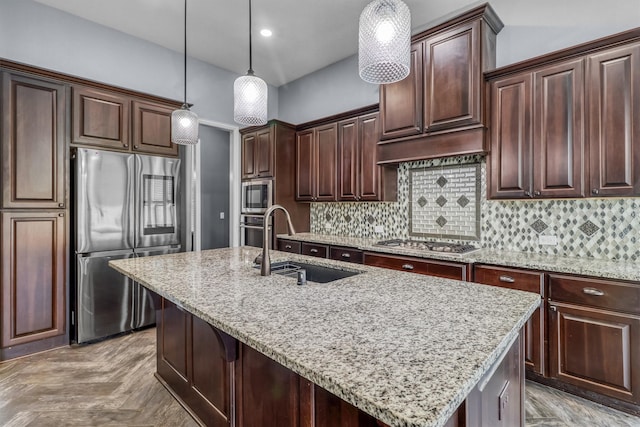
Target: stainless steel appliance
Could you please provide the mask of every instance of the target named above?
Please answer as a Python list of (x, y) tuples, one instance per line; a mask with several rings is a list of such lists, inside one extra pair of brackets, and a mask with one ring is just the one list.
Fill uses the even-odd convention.
[(391, 239), (377, 242), (375, 245), (391, 247), (400, 247), (410, 249), (416, 249), (426, 251), (447, 253), (454, 255), (461, 255), (470, 253), (481, 249), (469, 244), (459, 244), (444, 242), (424, 241), (401, 239)]
[(273, 203), (273, 180), (251, 180), (242, 182), (242, 198), (241, 214), (263, 214)]
[(176, 197), (179, 181), (180, 160), (176, 159), (111, 152), (91, 149), (77, 149), (75, 154), (74, 175), (74, 209), (76, 268), (75, 304), (72, 310), (72, 322), (75, 327), (75, 339), (79, 344), (153, 324), (155, 317), (148, 291), (137, 283), (108, 267), (108, 260), (179, 252), (179, 218), (177, 214)]

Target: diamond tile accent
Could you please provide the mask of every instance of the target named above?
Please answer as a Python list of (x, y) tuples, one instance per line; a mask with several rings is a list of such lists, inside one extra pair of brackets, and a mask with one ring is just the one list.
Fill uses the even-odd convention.
[(427, 199), (423, 196), (422, 196), (418, 199), (417, 203), (418, 203), (420, 207), (424, 207), (427, 203)]
[(537, 219), (536, 221), (531, 224), (531, 228), (532, 228), (539, 234), (541, 233), (548, 228), (548, 226), (545, 222), (540, 219)]
[(440, 227), (444, 227), (448, 221), (443, 216), (439, 216), (441, 217), (437, 218), (436, 222)]
[(585, 234), (590, 237), (600, 229), (598, 226), (589, 220), (588, 220), (577, 228)]
[(436, 203), (441, 207), (442, 207), (446, 204), (448, 200), (443, 196), (442, 195), (436, 199)]
[(325, 215), (326, 222), (327, 221), (331, 221), (332, 217), (332, 216), (328, 211)]
[(470, 203), (470, 200), (464, 195), (462, 195), (457, 201), (458, 205), (464, 208), (465, 207)]
[(369, 224), (373, 225), (375, 221), (375, 219), (372, 215), (368, 215), (366, 219)]
[(344, 216), (344, 220), (348, 223), (351, 222), (352, 218), (349, 214), (347, 214)]
[(448, 181), (442, 174), (436, 181), (436, 182), (442, 189), (448, 182)]

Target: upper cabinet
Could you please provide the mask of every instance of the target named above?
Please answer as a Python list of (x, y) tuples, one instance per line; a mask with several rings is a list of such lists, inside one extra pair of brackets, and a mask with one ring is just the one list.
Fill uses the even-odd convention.
[(65, 86), (59, 83), (30, 77), (16, 73), (4, 72), (2, 76), (2, 109), (3, 113), (2, 136), (2, 208), (64, 208), (66, 203), (65, 190), (65, 108), (66, 103)]
[(591, 166), (590, 172), (591, 194), (595, 196), (640, 196), (640, 86), (640, 42), (632, 45), (614, 48), (587, 57), (587, 87), (589, 103), (589, 134)]
[(336, 123), (330, 123), (310, 129), (298, 132), (296, 136), (296, 201), (336, 201), (337, 155), (338, 140)]
[(627, 32), (503, 68), (487, 74), (491, 99), (491, 149), (488, 172), (489, 197), (494, 199), (579, 197), (590, 196), (635, 196), (640, 194), (640, 123), (640, 90), (635, 83), (640, 79), (640, 30)]
[(72, 144), (87, 145), (102, 148), (137, 152), (147, 154), (174, 156), (178, 156), (178, 145), (171, 143), (171, 113), (178, 105), (168, 105), (136, 98), (117, 91), (78, 85), (73, 85), (72, 90)]
[(242, 135), (242, 179), (261, 178), (270, 178), (274, 176), (275, 140), (275, 136), (272, 128), (269, 126), (251, 131)]
[(485, 4), (413, 37), (410, 75), (402, 81), (380, 86), (380, 106), (382, 129), (378, 163), (390, 164), (421, 159), (486, 152), (485, 138), (486, 124), (484, 110), (485, 100), (483, 72), (495, 68), (495, 51), (496, 35), (504, 26), (491, 7)]

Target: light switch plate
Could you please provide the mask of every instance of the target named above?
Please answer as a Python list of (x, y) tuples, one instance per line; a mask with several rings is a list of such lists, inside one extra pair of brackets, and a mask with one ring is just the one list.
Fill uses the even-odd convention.
[(539, 238), (539, 244), (542, 245), (548, 245), (555, 246), (559, 243), (558, 242), (557, 236), (553, 235), (540, 235)]
[(377, 233), (383, 233), (384, 231), (384, 226), (380, 225), (376, 225), (374, 228), (374, 231)]
[(225, 212), (220, 212), (219, 214), (219, 218), (220, 220), (224, 220), (225, 218)]
[(325, 223), (324, 227), (327, 231), (328, 230), (332, 228), (331, 223), (327, 222), (328, 223)]

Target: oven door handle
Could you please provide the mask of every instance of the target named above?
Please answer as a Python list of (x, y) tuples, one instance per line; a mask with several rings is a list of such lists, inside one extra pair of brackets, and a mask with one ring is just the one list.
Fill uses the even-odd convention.
[[(253, 225), (240, 224), (240, 228), (252, 229), (256, 229), (263, 230), (264, 228), (263, 226)], [(271, 228), (270, 225), (269, 228)]]

